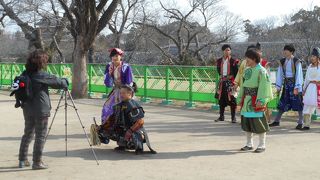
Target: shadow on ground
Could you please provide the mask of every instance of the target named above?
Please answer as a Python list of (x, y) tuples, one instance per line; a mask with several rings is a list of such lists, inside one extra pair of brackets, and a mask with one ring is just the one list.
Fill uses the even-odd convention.
[[(152, 133), (166, 134), (175, 133), (188, 133), (190, 137), (195, 137), (220, 136), (236, 136), (243, 135), (241, 128), (239, 123), (235, 124), (230, 123), (226, 122), (219, 122), (217, 123), (213, 121), (203, 121), (190, 121), (164, 122), (162, 121), (146, 122), (145, 129), (146, 127), (147, 132)], [(273, 135), (293, 134), (302, 133), (320, 133), (320, 127), (318, 126), (311, 127), (311, 131), (303, 131), (295, 130), (295, 123), (286, 123), (279, 127), (273, 127), (268, 134)], [(85, 139), (85, 134), (68, 134), (68, 139)], [(0, 137), (0, 141), (20, 141), (22, 137)], [(48, 140), (64, 139), (66, 135), (62, 134), (60, 135), (49, 135)], [(90, 129), (86, 129), (88, 134)], [(23, 131), (20, 135), (22, 136)]]
[[(149, 160), (158, 159), (156, 160), (162, 159), (166, 160), (173, 159), (187, 159), (192, 157), (207, 156), (234, 155), (240, 152), (237, 150), (200, 150), (180, 152), (158, 152), (158, 154), (154, 154), (146, 153), (142, 155), (135, 155), (134, 151), (129, 151), (119, 152), (112, 149), (102, 149), (107, 146), (103, 146), (100, 148), (94, 150), (97, 154), (99, 160), (103, 161), (104, 160), (114, 161), (129, 160)], [(82, 158), (85, 160), (95, 160), (91, 151), (88, 147), (87, 149), (80, 149), (68, 151), (68, 157), (75, 157)], [(65, 151), (53, 151), (49, 152), (44, 152), (44, 156), (59, 158), (65, 158)]]
[[(21, 137), (0, 137), (0, 141), (20, 141), (23, 134), (23, 132), (21, 132)], [(85, 135), (83, 134), (68, 134), (68, 138), (71, 139), (84, 139), (85, 137)], [(65, 138), (65, 135), (49, 135), (48, 138), (48, 140), (52, 140), (63, 139)]]

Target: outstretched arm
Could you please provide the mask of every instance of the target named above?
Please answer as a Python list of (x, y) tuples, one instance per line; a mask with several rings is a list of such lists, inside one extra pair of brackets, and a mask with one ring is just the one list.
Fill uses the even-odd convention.
[(68, 88), (68, 83), (67, 79), (62, 78), (62, 79), (55, 76), (56, 75), (52, 75), (50, 74), (46, 73), (42, 75), (40, 76), (42, 77), (37, 77), (36, 80), (38, 82), (45, 84), (54, 89), (64, 89)]

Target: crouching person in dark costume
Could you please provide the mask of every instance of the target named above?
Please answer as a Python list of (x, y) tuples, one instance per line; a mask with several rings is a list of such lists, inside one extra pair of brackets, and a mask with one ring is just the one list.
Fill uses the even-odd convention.
[(143, 144), (146, 143), (151, 153), (155, 154), (156, 152), (151, 147), (148, 137), (147, 133), (143, 126), (144, 124), (144, 110), (136, 101), (132, 99), (134, 91), (132, 87), (125, 85), (120, 88), (120, 94), (122, 101), (114, 106), (114, 112), (105, 123), (98, 128), (98, 132), (99, 140), (103, 143), (108, 144), (110, 139), (117, 142), (118, 146), (115, 150), (121, 150), (119, 151), (130, 150), (135, 150), (136, 154), (142, 154), (144, 150), (143, 148)]

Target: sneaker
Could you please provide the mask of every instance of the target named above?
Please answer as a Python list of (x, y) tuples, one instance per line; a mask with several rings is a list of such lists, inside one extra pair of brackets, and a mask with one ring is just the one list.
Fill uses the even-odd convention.
[(242, 151), (246, 151), (253, 150), (253, 147), (246, 146), (240, 149)]
[(48, 166), (46, 165), (41, 161), (39, 162), (34, 163), (36, 162), (34, 162), (32, 166), (32, 169), (35, 170), (39, 170), (48, 169)]
[(256, 153), (261, 153), (265, 151), (265, 148), (258, 148), (253, 152)]
[(301, 130), (303, 126), (302, 124), (298, 124), (296, 127), (297, 130)]
[(273, 127), (280, 126), (280, 122), (274, 122), (268, 125), (271, 127)]
[(224, 117), (219, 117), (219, 118), (215, 120), (215, 122), (224, 121)]
[(27, 160), (23, 161), (19, 161), (19, 168), (29, 167), (30, 165), (29, 161)]
[(310, 130), (310, 127), (304, 127), (301, 129), (299, 129), (303, 131), (306, 130)]

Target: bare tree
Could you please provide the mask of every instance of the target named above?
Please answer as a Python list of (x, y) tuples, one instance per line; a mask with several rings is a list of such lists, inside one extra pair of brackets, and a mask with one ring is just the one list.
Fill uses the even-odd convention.
[[(64, 17), (60, 18), (53, 1), (47, 2), (42, 0), (30, 1), (22, 1), (14, 0), (8, 1), (0, 0), (0, 4), (3, 9), (3, 13), (0, 19), (3, 26), (6, 26), (3, 22), (4, 18), (8, 17), (16, 23), (20, 27), (26, 38), (29, 42), (29, 50), (36, 49), (42, 49), (47, 51), (50, 57), (49, 61), (51, 62), (51, 58), (55, 52), (55, 50), (59, 52), (61, 57), (64, 58), (59, 48), (59, 44), (62, 38), (64, 30), (66, 26), (66, 18)], [(42, 35), (42, 29), (37, 27), (37, 23), (45, 19), (49, 22), (54, 22), (54, 26), (49, 26), (52, 28), (51, 39), (48, 43), (44, 43)], [(50, 8), (41, 8), (41, 4), (44, 3), (47, 5), (51, 5)], [(48, 23), (48, 27), (51, 23)]]
[(114, 47), (120, 47), (120, 42), (123, 32), (132, 26), (139, 12), (139, 5), (145, 0), (120, 0), (120, 4), (119, 8), (117, 8), (113, 15), (112, 19), (109, 21), (108, 26), (110, 30), (114, 35), (115, 36), (115, 40)]
[(310, 55), (312, 51), (312, 48), (319, 45), (320, 41), (319, 31), (320, 27), (320, 8), (316, 6), (311, 10), (306, 10), (302, 9), (294, 13), (291, 13), (283, 17), (283, 25), (277, 27), (268, 25), (270, 23), (266, 19), (258, 21), (258, 24), (254, 24), (249, 21), (246, 22), (245, 29), (249, 36), (247, 41), (264, 41), (265, 43), (274, 44), (268, 47), (268, 51), (272, 53), (267, 55), (278, 58), (281, 57), (281, 53), (279, 53), (279, 42), (281, 46), (288, 43), (295, 44), (297, 51), (297, 55), (307, 60)]
[(165, 14), (164, 17), (168, 20), (170, 27), (174, 27), (173, 31), (165, 28), (161, 24), (157, 23), (153, 20), (146, 18), (144, 22), (136, 23), (146, 27), (151, 28), (165, 38), (169, 40), (169, 42), (173, 44), (177, 50), (177, 54), (176, 56), (171, 53), (167, 49), (157, 42), (157, 40), (150, 36), (149, 39), (162, 53), (172, 64), (192, 64), (193, 59), (197, 59), (202, 64), (207, 64), (201, 53), (204, 49), (231, 39), (235, 34), (233, 29), (238, 27), (228, 24), (228, 28), (219, 28), (224, 30), (224, 34), (212, 33), (209, 26), (219, 15), (219, 0), (190, 0), (189, 3), (190, 9), (187, 11), (177, 8), (167, 7), (162, 3), (160, 2), (161, 7)]
[(89, 49), (92, 48), (94, 42), (97, 35), (104, 29), (111, 18), (114, 12), (117, 7), (120, 0), (113, 0), (108, 4), (109, 0), (92, 1), (94, 0), (86, 1), (78, 1), (58, 0), (61, 6), (64, 10), (68, 19), (70, 24), (69, 29), (74, 39), (74, 48), (72, 57), (73, 61), (72, 94), (75, 98), (80, 98), (87, 97), (87, 83), (88, 85), (87, 76), (87, 57)]

